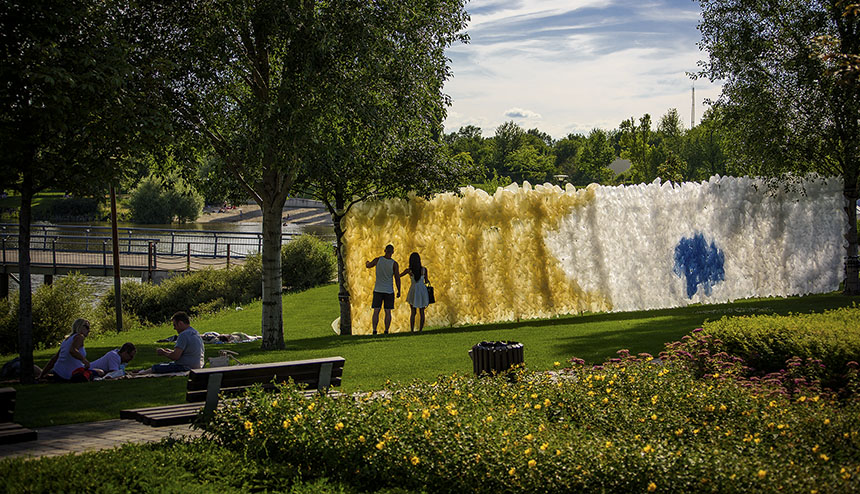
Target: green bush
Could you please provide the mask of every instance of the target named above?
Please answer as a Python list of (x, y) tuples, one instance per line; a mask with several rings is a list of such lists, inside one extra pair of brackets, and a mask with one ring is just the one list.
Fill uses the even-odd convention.
[(788, 316), (766, 315), (724, 317), (717, 321), (706, 322), (703, 326), (703, 333), (712, 336), (723, 351), (742, 358), (752, 367), (764, 373), (775, 372), (784, 368), (787, 361), (793, 358), (820, 360), (823, 366), (831, 372), (842, 372), (849, 361), (860, 361), (860, 308), (855, 306), (850, 308), (841, 308), (816, 314), (793, 314)]
[[(41, 285), (34, 291), (32, 299), (33, 339), (35, 348), (48, 348), (59, 344), (72, 329), (72, 324), (76, 318), (89, 318), (92, 312), (93, 291), (86, 283), (83, 275), (73, 273), (67, 276), (58, 277), (52, 285)], [(0, 353), (5, 354), (18, 352), (18, 297), (12, 297), (0, 304)]]
[(199, 193), (180, 179), (176, 177), (168, 178), (169, 186), (163, 181), (157, 178), (149, 177), (141, 182), (131, 194), (128, 202), (132, 217), (134, 222), (146, 224), (163, 224), (170, 223), (176, 218), (179, 222), (192, 221), (198, 218), (202, 210), (203, 200)]
[[(249, 302), (262, 296), (261, 267), (259, 256), (250, 256), (243, 265), (219, 270), (207, 269), (177, 276), (168, 279), (157, 285), (149, 283), (125, 283), (122, 288), (123, 310), (127, 311), (142, 322), (158, 324), (167, 321), (176, 311), (184, 311), (193, 315), (208, 312)], [(114, 294), (112, 290), (100, 298), (99, 309), (103, 311), (111, 310), (114, 305)]]
[(796, 399), (763, 396), (734, 382), (698, 379), (676, 365), (651, 362), (630, 363), (623, 361), (595, 367), (576, 366), (559, 373), (521, 371), (511, 379), (506, 376), (479, 378), (455, 375), (428, 382), (387, 385), (385, 393), (306, 399), (297, 388), (285, 387), (277, 393), (258, 391), (219, 410), (206, 430), (223, 445), (251, 457), (295, 466), (316, 476), (346, 481), (361, 488), (392, 486), (438, 492), (798, 492), (846, 492), (860, 489), (860, 400), (842, 403), (815, 396)]
[(35, 220), (43, 220), (86, 221), (95, 219), (98, 216), (100, 203), (97, 199), (86, 197), (67, 197), (50, 201), (44, 206), (34, 208), (33, 215)]
[(280, 492), (286, 491), (297, 475), (290, 466), (248, 463), (245, 459), (230, 450), (216, 446), (202, 439), (187, 441), (169, 438), (153, 444), (131, 444), (112, 450), (38, 459), (18, 458), (0, 461), (0, 491), (10, 493), (105, 492), (184, 492), (225, 494), (259, 491), (261, 486)]
[(282, 246), (281, 253), (281, 259), (282, 281), (284, 285), (292, 289), (305, 289), (321, 285), (330, 282), (336, 274), (336, 258), (331, 244), (312, 235), (304, 234)]

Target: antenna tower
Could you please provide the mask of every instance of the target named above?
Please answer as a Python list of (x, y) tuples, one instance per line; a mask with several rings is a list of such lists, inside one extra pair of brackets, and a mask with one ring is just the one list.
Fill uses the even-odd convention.
[(695, 86), (692, 86), (692, 94), (691, 115), (691, 124), (690, 128), (692, 129), (694, 127), (695, 123)]

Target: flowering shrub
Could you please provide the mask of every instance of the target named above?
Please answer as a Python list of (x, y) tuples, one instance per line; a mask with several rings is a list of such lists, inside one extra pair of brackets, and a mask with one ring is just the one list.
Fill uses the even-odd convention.
[(860, 308), (853, 307), (827, 311), (821, 314), (749, 316), (726, 318), (706, 323), (678, 342), (668, 343), (660, 358), (677, 362), (698, 377), (723, 379), (730, 378), (742, 380), (745, 386), (757, 386), (788, 394), (835, 392), (857, 395), (851, 391), (857, 389), (857, 373), (850, 368), (860, 360), (860, 333), (856, 329), (860, 324)]
[(727, 492), (842, 492), (860, 489), (860, 400), (840, 401), (816, 394), (766, 395), (733, 380), (699, 379), (678, 361), (660, 362), (643, 353), (635, 357), (623, 352), (620, 357), (595, 368), (576, 361), (567, 369), (549, 373), (518, 370), (514, 380), (503, 376), (484, 378), (454, 375), (431, 382), (393, 383), (383, 392), (337, 397), (317, 396), (306, 400), (294, 386), (284, 386), (273, 394), (257, 390), (219, 410), (206, 427), (209, 435), (225, 446), (249, 456), (295, 466), (305, 476), (338, 479), (361, 488), (397, 487), (435, 492), (702, 491)]

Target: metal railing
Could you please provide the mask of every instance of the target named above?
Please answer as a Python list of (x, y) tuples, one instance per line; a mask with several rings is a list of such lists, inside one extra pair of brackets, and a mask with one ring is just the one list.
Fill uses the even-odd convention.
[[(117, 232), (120, 244), (119, 252), (129, 254), (137, 253), (142, 254), (147, 252), (149, 242), (154, 242), (157, 255), (168, 255), (217, 258), (243, 258), (249, 255), (259, 253), (262, 249), (262, 233), (209, 230), (191, 230), (136, 227), (120, 227)], [(52, 242), (58, 242), (60, 250), (71, 252), (100, 252), (104, 247), (100, 244), (106, 237), (109, 241), (111, 237), (111, 227), (71, 225), (40, 225), (36, 224), (31, 226), (31, 235), (30, 246), (31, 250), (52, 250)], [(19, 238), (17, 224), (0, 224), (0, 236), (10, 240)], [(283, 232), (281, 242), (290, 242), (297, 233)], [(17, 239), (12, 248), (17, 249)]]

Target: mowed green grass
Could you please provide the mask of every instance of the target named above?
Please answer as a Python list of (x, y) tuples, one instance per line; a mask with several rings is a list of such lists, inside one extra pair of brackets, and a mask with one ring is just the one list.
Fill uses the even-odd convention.
[[(657, 355), (666, 343), (680, 339), (708, 319), (713, 320), (726, 315), (815, 312), (850, 305), (856, 300), (836, 293), (792, 298), (744, 300), (734, 303), (637, 312), (589, 314), (542, 320), (504, 323), (454, 328), (431, 327), (420, 333), (367, 336), (338, 336), (331, 330), (331, 323), (339, 314), (336, 285), (330, 285), (284, 296), (284, 329), (286, 349), (282, 351), (261, 351), (259, 342), (227, 345), (206, 345), (206, 357), (215, 356), (222, 349), (237, 351), (243, 364), (295, 360), (339, 355), (346, 359), (342, 390), (346, 392), (383, 389), (387, 380), (433, 379), (440, 374), (473, 372), (468, 350), (480, 341), (511, 340), (523, 343), (526, 365), (533, 370), (551, 369), (554, 364), (576, 356), (592, 363), (601, 363), (622, 348)], [(19, 386), (15, 420), (27, 426), (34, 427), (117, 418), (121, 409), (184, 402), (185, 377), (146, 378), (72, 385), (46, 384)], [(88, 339), (86, 345), (88, 356), (95, 358), (129, 340), (139, 347), (131, 368), (143, 368), (163, 360), (155, 354), (156, 347), (173, 345), (155, 341), (175, 333), (171, 325), (165, 325)], [(229, 310), (192, 320), (192, 325), (201, 333), (207, 332), (260, 334), (261, 303), (257, 302), (238, 310)], [(35, 360), (41, 366), (54, 354), (55, 349), (37, 351)]]

